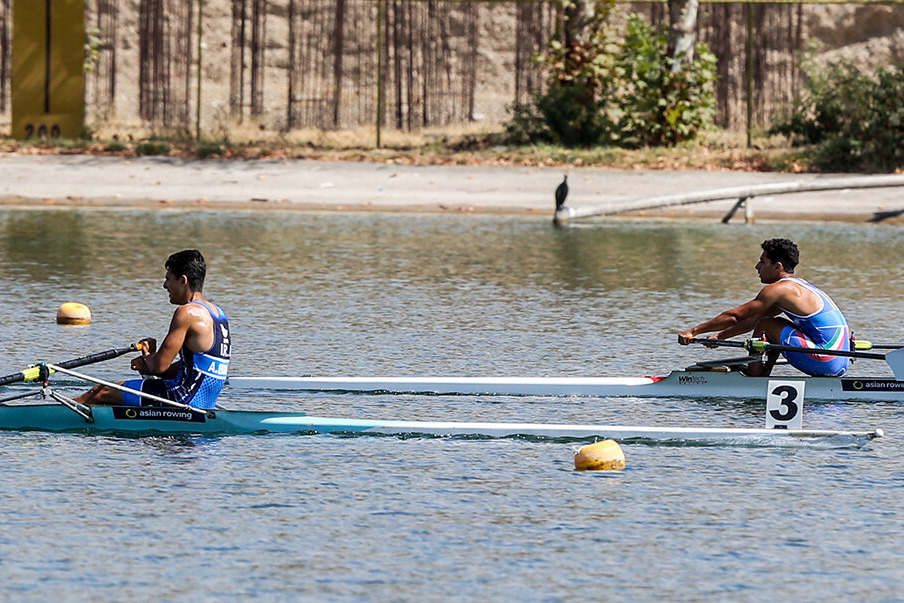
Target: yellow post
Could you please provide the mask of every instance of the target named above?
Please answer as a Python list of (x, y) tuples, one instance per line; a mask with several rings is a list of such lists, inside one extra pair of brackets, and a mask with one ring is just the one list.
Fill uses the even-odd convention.
[(12, 63), (11, 78), (12, 137), (22, 140), (33, 139), (77, 138), (83, 135), (85, 109), (84, 52), (85, 37), (84, 24), (84, 0), (13, 0)]

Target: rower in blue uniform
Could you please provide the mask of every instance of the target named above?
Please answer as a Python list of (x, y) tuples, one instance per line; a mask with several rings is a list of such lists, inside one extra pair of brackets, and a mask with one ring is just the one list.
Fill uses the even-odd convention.
[[(202, 291), (206, 273), (206, 262), (199, 250), (186, 250), (172, 254), (165, 263), (166, 273), (163, 286), (169, 294), (170, 302), (178, 306), (173, 315), (169, 331), (158, 349), (156, 340), (150, 337), (140, 341), (142, 355), (132, 361), (132, 369), (139, 372), (144, 378), (127, 381), (121, 385), (131, 389), (202, 409), (213, 409), (226, 380), (231, 352), (231, 341), (228, 320), (224, 311), (203, 298)], [(136, 394), (98, 385), (75, 400), (85, 404), (112, 404), (141, 405), (143, 399)]]
[[(725, 339), (752, 331), (755, 338), (762, 338), (773, 344), (812, 348), (813, 352), (783, 352), (791, 365), (807, 374), (815, 376), (842, 376), (850, 366), (850, 358), (832, 355), (818, 354), (819, 350), (850, 351), (851, 333), (844, 315), (831, 298), (821, 290), (792, 274), (799, 261), (799, 249), (792, 241), (785, 239), (770, 239), (762, 243), (762, 253), (756, 266), (761, 282), (765, 284), (755, 299), (730, 310), (726, 310), (715, 317), (679, 334), (679, 343), (686, 346), (697, 334), (716, 332), (712, 339)], [(768, 353), (765, 362), (753, 362), (746, 371), (750, 376), (769, 375), (778, 357), (778, 352)], [(787, 318), (778, 315), (783, 312)]]
[[(786, 277), (781, 281), (789, 281), (815, 294), (822, 302), (819, 310), (808, 315), (798, 315), (787, 309), (782, 309), (793, 324), (782, 326), (780, 344), (784, 345), (818, 349), (850, 351), (851, 332), (844, 316), (832, 299), (821, 290), (800, 278)], [(840, 376), (845, 373), (850, 365), (851, 359), (846, 357), (795, 352), (786, 352), (785, 355), (791, 365), (809, 375)]]

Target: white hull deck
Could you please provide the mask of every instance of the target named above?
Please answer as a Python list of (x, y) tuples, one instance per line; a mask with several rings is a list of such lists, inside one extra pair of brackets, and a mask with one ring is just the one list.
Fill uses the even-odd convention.
[(737, 372), (693, 371), (677, 370), (663, 377), (229, 377), (227, 386), (232, 389), (285, 390), (316, 392), (381, 393), (444, 395), (576, 396), (605, 398), (612, 397), (712, 398), (765, 400), (769, 387), (769, 382), (775, 380), (805, 381), (807, 399), (828, 400), (904, 401), (904, 382), (885, 377), (845, 377), (841, 378), (796, 376), (749, 377)]

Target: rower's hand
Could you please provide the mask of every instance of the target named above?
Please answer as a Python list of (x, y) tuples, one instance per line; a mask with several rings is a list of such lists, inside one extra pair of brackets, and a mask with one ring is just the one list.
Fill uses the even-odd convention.
[(144, 338), (138, 342), (137, 346), (142, 355), (133, 359), (131, 362), (131, 369), (136, 371), (146, 376), (151, 374), (148, 368), (145, 360), (147, 356), (156, 352), (157, 344), (156, 340), (153, 338)]
[(144, 356), (155, 353), (157, 349), (157, 344), (156, 339), (152, 338), (143, 338), (138, 342), (137, 346), (140, 350)]
[[(694, 335), (689, 331), (678, 334), (678, 340), (681, 345), (689, 345), (693, 339), (695, 339)], [(711, 344), (703, 343), (704, 346), (710, 349), (714, 349), (718, 347), (715, 343)], [(706, 338), (706, 339), (714, 341), (718, 340), (718, 336), (714, 334)]]
[(147, 371), (143, 355), (131, 360), (130, 366), (131, 370), (137, 371), (143, 375)]
[(146, 361), (146, 357), (147, 356), (143, 355), (132, 359), (130, 366), (132, 370), (136, 371), (143, 376), (151, 376), (152, 373), (148, 367)]

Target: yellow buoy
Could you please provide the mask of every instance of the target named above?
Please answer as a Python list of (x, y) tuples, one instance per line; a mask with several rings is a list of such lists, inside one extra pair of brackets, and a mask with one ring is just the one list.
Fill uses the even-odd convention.
[(576, 470), (619, 470), (624, 469), (626, 465), (624, 452), (618, 443), (613, 440), (603, 440), (583, 447), (576, 452), (574, 461)]
[(57, 324), (79, 325), (90, 324), (91, 320), (91, 313), (88, 307), (79, 303), (68, 302), (61, 305), (57, 313)]

